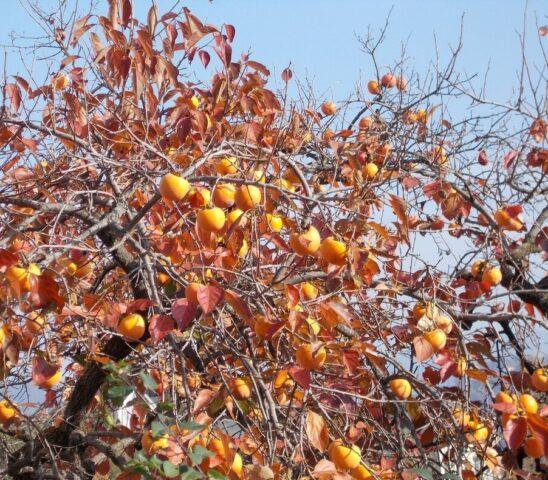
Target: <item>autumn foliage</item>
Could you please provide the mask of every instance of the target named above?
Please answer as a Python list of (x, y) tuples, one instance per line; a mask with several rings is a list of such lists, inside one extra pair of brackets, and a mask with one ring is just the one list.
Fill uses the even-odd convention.
[[(524, 460), (539, 475), (548, 449), (548, 373), (538, 353), (546, 327), (548, 296), (544, 262), (548, 251), (546, 189), (548, 128), (543, 93), (531, 88), (529, 102), (492, 104), (471, 94), (454, 71), (454, 59), (430, 91), (401, 68), (373, 70), (354, 100), (319, 99), (302, 106), (290, 97), (293, 73), (288, 67), (274, 80), (266, 66), (232, 50), (235, 27), (205, 25), (188, 10), (161, 12), (152, 6), (146, 19), (134, 18), (131, 0), (111, 0), (108, 15), (86, 15), (69, 25), (51, 25), (55, 69), (42, 84), (38, 78), (8, 77), (3, 87), (5, 101), (0, 113), (0, 230), (0, 293), (3, 313), (0, 327), (1, 429), (5, 468), (12, 478), (353, 479), (480, 478), (486, 471), (498, 478), (525, 474)], [(473, 105), (463, 120), (450, 116), (450, 98), (465, 98)], [(125, 424), (116, 413), (123, 406), (129, 413)], [(369, 38), (362, 45), (374, 57)]]

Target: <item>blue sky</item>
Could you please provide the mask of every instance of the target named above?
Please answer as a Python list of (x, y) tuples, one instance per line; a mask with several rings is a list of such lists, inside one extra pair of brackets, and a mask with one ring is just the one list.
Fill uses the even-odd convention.
[[(402, 44), (406, 44), (407, 59), (418, 73), (425, 72), (435, 55), (435, 35), (441, 58), (447, 58), (450, 51), (449, 45), (457, 43), (462, 18), (464, 14), (464, 46), (459, 69), (468, 73), (484, 73), (489, 65), (489, 94), (493, 99), (504, 100), (511, 95), (520, 61), (520, 47), (518, 35), (523, 29), (526, 2), (519, 0), (420, 0), (378, 1), (362, 0), (268, 0), (193, 0), (184, 3), (202, 20), (212, 24), (231, 23), (237, 28), (234, 50), (237, 54), (250, 50), (256, 60), (263, 62), (274, 74), (278, 81), (280, 72), (291, 62), (295, 72), (301, 78), (307, 77), (312, 80), (317, 92), (336, 99), (343, 98), (350, 93), (358, 80), (367, 81), (372, 75), (372, 66), (366, 55), (360, 52), (357, 35), (365, 36), (369, 26), (374, 32), (383, 26), (388, 14), (392, 9), (386, 40), (379, 52), (380, 65), (388, 66), (401, 57)], [(9, 44), (11, 32), (34, 36), (40, 33), (19, 1), (10, 1), (10, 15), (3, 15), (0, 21), (0, 45)], [(527, 8), (527, 41), (529, 56), (533, 61), (541, 55), (536, 39), (537, 25), (548, 24), (546, 3), (540, 0), (529, 0)], [(9, 52), (8, 73), (22, 69), (16, 54)], [(137, 11), (144, 19), (150, 1), (138, 0), (134, 2)], [(38, 0), (43, 9), (53, 8), (57, 0)], [(157, 0), (160, 9), (165, 11), (175, 0)], [(105, 13), (105, 0), (96, 0), (98, 13)], [(79, 4), (87, 8), (92, 0), (79, 0)]]

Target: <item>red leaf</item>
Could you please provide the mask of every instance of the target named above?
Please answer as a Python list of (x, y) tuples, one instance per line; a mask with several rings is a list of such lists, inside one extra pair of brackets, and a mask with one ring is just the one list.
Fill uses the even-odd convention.
[(518, 157), (519, 153), (520, 152), (515, 151), (511, 151), (504, 157), (503, 164), (504, 168), (509, 168), (514, 160)]
[(512, 419), (508, 420), (504, 427), (503, 431), (503, 435), (506, 442), (511, 450), (515, 450), (520, 447), (523, 443), (525, 439), (527, 432), (527, 421), (525, 417), (519, 417), (516, 419)]
[(208, 389), (202, 389), (198, 394), (194, 403), (192, 414), (194, 415), (209, 405), (218, 394), (216, 391)]
[[(232, 49), (228, 42), (221, 40), (213, 47), (215, 51), (226, 68), (230, 65), (232, 54)], [(221, 38), (220, 36), (216, 38)]]
[(252, 68), (266, 76), (270, 76), (270, 71), (262, 64), (258, 62), (252, 61), (251, 60), (247, 62), (247, 65)]
[(216, 31), (216, 29), (212, 27), (204, 26), (202, 22), (195, 16), (191, 14), (189, 9), (185, 7), (184, 9), (183, 9), (187, 20), (185, 24), (180, 24), (182, 29), (183, 34), (185, 41), (185, 46), (188, 51), (202, 38), (209, 33)]
[(534, 437), (538, 440), (543, 447), (544, 451), (544, 456), (548, 456), (548, 421), (543, 417), (537, 414), (528, 414), (527, 419), (528, 419), (529, 427), (532, 432)]
[(294, 380), (304, 389), (306, 390), (310, 388), (311, 379), (311, 375), (310, 370), (299, 367), (293, 366), (295, 367), (291, 367), (289, 371)]
[(50, 408), (56, 405), (57, 392), (53, 390), (49, 389), (46, 393), (43, 405), (46, 408)]
[(31, 298), (36, 308), (37, 307), (43, 307), (48, 305), (52, 302), (56, 304), (59, 311), (61, 310), (64, 304), (64, 300), (59, 293), (59, 286), (51, 274), (47, 272), (37, 276), (31, 274), (30, 278), (31, 288)]
[(515, 413), (516, 409), (515, 405), (511, 403), (507, 403), (501, 402), (500, 403), (496, 403), (492, 404), (493, 409), (494, 409), (502, 413), (511, 413), (509, 414)]
[(360, 365), (359, 354), (356, 350), (344, 350), (343, 353), (343, 361), (349, 373), (352, 374), (356, 371), (357, 367)]
[(232, 42), (235, 36), (236, 31), (234, 26), (230, 24), (225, 24), (225, 31), (229, 42)]
[(76, 21), (74, 25), (72, 37), (70, 42), (70, 46), (74, 47), (82, 35), (94, 25), (87, 25), (87, 22), (91, 15), (88, 14)]
[(210, 61), (210, 55), (207, 51), (203, 50), (200, 50), (199, 52), (199, 56), (202, 63), (206, 69)]
[(59, 366), (55, 364), (50, 363), (40, 356), (35, 356), (32, 361), (32, 379), (39, 387), (47, 380), (51, 377), (59, 370)]
[(21, 91), (18, 85), (13, 83), (5, 84), (5, 89), (10, 99), (13, 112), (18, 112), (20, 108), (21, 102)]
[(131, 21), (132, 13), (132, 1), (130, 0), (123, 0), (122, 5), (122, 25), (124, 26), (128, 26), (130, 19)]
[(158, 344), (162, 340), (173, 330), (174, 326), (174, 321), (173, 317), (166, 315), (155, 315), (150, 319), (149, 326), (149, 332), (151, 337), (154, 344)]
[(482, 150), (479, 152), (478, 159), (479, 164), (485, 166), (489, 164), (487, 154), (485, 150)]
[(133, 313), (137, 311), (143, 311), (154, 305), (154, 304), (151, 300), (147, 299), (137, 299), (133, 301), (128, 305), (127, 306), (127, 313)]
[(237, 314), (247, 319), (251, 319), (253, 316), (251, 310), (245, 301), (237, 294), (231, 290), (227, 290), (225, 293), (227, 301)]
[(281, 75), (282, 79), (285, 83), (288, 83), (291, 79), (293, 75), (291, 69), (289, 68), (285, 68), (282, 73)]
[(434, 350), (431, 344), (425, 339), (421, 335), (414, 337), (413, 341), (415, 352), (416, 359), (420, 362), (423, 362), (431, 358), (434, 353)]
[(13, 265), (17, 263), (18, 259), (16, 255), (9, 251), (4, 249), (0, 249), (0, 267), (8, 267)]
[(203, 310), (205, 314), (211, 313), (221, 303), (224, 298), (224, 290), (218, 286), (214, 285), (210, 285), (208, 286), (203, 286), (198, 289), (197, 296), (198, 301)]
[(173, 302), (171, 309), (172, 316), (177, 323), (179, 329), (183, 331), (187, 328), (194, 319), (196, 315), (197, 311), (197, 306), (193, 303), (190, 302), (185, 298), (181, 299), (178, 299)]
[(543, 26), (539, 28), (539, 32), (540, 36), (548, 36), (548, 26)]

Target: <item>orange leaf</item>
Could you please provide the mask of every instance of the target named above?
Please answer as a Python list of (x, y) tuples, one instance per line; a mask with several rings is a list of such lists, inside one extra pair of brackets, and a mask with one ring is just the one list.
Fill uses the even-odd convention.
[(431, 344), (425, 339), (421, 336), (416, 336), (413, 340), (414, 347), (415, 351), (415, 356), (418, 362), (422, 362), (426, 361), (432, 357), (434, 353), (434, 350)]
[(326, 451), (329, 441), (329, 434), (324, 419), (318, 414), (310, 410), (307, 412), (306, 427), (306, 432), (310, 442), (315, 448), (321, 452)]
[(329, 480), (333, 479), (336, 474), (337, 476), (337, 470), (335, 465), (330, 461), (325, 459), (321, 459), (316, 465), (312, 474), (316, 479), (321, 480)]

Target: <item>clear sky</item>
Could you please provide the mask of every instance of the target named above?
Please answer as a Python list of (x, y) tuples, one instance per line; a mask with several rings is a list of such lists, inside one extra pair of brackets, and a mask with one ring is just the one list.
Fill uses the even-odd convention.
[[(419, 72), (425, 72), (436, 53), (435, 36), (441, 57), (446, 59), (450, 51), (448, 46), (457, 42), (463, 16), (464, 47), (459, 68), (468, 73), (484, 73), (489, 65), (489, 97), (499, 100), (507, 99), (516, 80), (520, 59), (518, 32), (523, 31), (525, 9), (527, 4), (527, 41), (530, 59), (540, 58), (541, 53), (535, 40), (538, 25), (547, 24), (547, 2), (540, 0), (452, 0), (336, 0), (194, 0), (183, 3), (204, 21), (213, 24), (232, 23), (236, 28), (235, 53), (251, 50), (255, 59), (264, 63), (279, 78), (279, 74), (291, 61), (294, 71), (302, 78), (307, 77), (312, 80), (317, 92), (336, 99), (343, 99), (353, 88), (357, 80), (369, 80), (373, 71), (369, 59), (360, 51), (356, 35), (366, 35), (368, 27), (375, 31), (382, 27), (391, 9), (390, 24), (386, 40), (379, 56), (381, 64), (390, 65), (401, 56), (401, 48), (405, 42), (409, 63)], [(0, 16), (0, 45), (9, 44), (11, 31), (33, 36), (40, 32), (29, 18), (21, 0), (0, 0), (1, 5), (10, 9)], [(150, 4), (149, 0), (134, 0), (135, 9), (144, 18)], [(9, 74), (22, 67), (15, 54), (9, 53)], [(160, 10), (166, 10), (176, 0), (157, 0)], [(36, 0), (45, 9), (57, 4), (57, 0)], [(93, 0), (98, 6), (96, 13), (104, 13), (106, 0)], [(77, 0), (81, 7), (88, 8), (92, 0)], [(76, 0), (68, 0), (68, 5), (77, 4)]]

